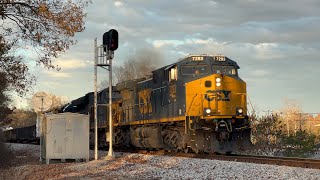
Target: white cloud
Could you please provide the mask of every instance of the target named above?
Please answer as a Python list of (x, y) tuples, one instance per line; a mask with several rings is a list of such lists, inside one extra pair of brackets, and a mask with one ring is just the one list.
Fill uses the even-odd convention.
[(187, 44), (208, 44), (213, 42), (213, 39), (212, 38), (206, 39), (199, 39), (194, 38), (190, 39), (186, 39), (185, 42)]
[(64, 70), (75, 69), (88, 67), (90, 64), (88, 62), (80, 60), (72, 59), (69, 60), (65, 59), (61, 59), (61, 58), (57, 60), (56, 59), (55, 64), (56, 64)]
[(161, 47), (169, 45), (170, 46), (176, 46), (181, 45), (185, 42), (178, 40), (155, 40), (151, 43), (153, 43), (153, 46), (157, 48), (161, 48)]
[(48, 81), (44, 83), (46, 85), (52, 87), (61, 87), (64, 85), (61, 83), (52, 81)]
[(256, 45), (254, 45), (255, 53), (255, 55), (258, 60), (270, 60), (280, 58), (281, 56), (283, 56), (276, 51), (275, 50), (280, 47), (279, 46), (277, 43), (260, 43)]
[(119, 1), (115, 1), (114, 4), (116, 7), (119, 7), (123, 6), (123, 2)]
[(265, 50), (269, 50), (269, 49), (278, 47), (279, 46), (275, 43), (260, 43), (256, 45), (257, 50), (258, 49)]
[(224, 46), (228, 44), (230, 42), (218, 42), (211, 38), (206, 39), (192, 38), (186, 38), (182, 40), (153, 40), (148, 39), (147, 42), (152, 43), (154, 47), (159, 48), (163, 47), (164, 46), (171, 46), (176, 47), (181, 46), (179, 47), (188, 46), (202, 45), (205, 46)]
[(68, 73), (57, 71), (51, 71), (47, 70), (49, 71), (44, 71), (45, 75), (46, 73), (49, 77), (56, 78), (68, 78), (72, 77), (70, 73)]
[(267, 70), (261, 69), (255, 69), (257, 70), (253, 70), (250, 74), (255, 77), (259, 76), (257, 77), (263, 77), (270, 74), (271, 73)]

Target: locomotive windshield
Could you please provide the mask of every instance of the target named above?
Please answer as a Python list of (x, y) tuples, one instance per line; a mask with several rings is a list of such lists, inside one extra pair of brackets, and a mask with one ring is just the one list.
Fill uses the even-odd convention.
[(209, 66), (205, 64), (200, 65), (200, 64), (198, 65), (185, 65), (181, 66), (181, 74), (184, 75), (195, 75), (208, 74), (209, 72)]
[(233, 66), (220, 66), (214, 65), (212, 66), (213, 72), (213, 73), (218, 74), (222, 74), (226, 75), (237, 76), (237, 71), (235, 67)]

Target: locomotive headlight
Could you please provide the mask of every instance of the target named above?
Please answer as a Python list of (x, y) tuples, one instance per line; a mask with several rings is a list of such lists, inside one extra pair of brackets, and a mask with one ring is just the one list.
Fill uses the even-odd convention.
[(212, 115), (212, 110), (209, 108), (204, 108), (204, 116), (208, 116)]
[(222, 78), (218, 77), (216, 79), (216, 86), (219, 87), (221, 86), (221, 79)]
[(237, 108), (236, 109), (236, 114), (242, 116), (243, 114), (243, 108), (239, 107)]

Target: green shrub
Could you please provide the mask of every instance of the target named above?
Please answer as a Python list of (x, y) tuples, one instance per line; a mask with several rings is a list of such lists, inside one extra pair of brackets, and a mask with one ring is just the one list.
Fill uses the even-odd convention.
[(313, 133), (309, 133), (305, 131), (300, 130), (295, 133), (288, 136), (283, 136), (282, 140), (282, 144), (284, 147), (284, 155), (290, 157), (308, 157), (309, 155), (314, 153), (316, 149), (316, 137)]
[(301, 130), (296, 131), (295, 133), (287, 134), (286, 129), (283, 124), (280, 117), (276, 115), (270, 115), (268, 116), (261, 116), (263, 117), (254, 116), (250, 117), (252, 126), (252, 141), (255, 146), (255, 150), (261, 154), (276, 155), (281, 155), (289, 157), (308, 157), (313, 154), (316, 150), (317, 136), (313, 133)]

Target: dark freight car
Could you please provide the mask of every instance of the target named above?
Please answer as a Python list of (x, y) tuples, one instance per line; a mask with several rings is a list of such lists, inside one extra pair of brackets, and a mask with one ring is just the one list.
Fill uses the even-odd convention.
[(18, 128), (17, 128), (10, 130), (4, 131), (4, 133), (5, 137), (8, 142), (37, 142), (38, 140), (38, 138), (36, 136), (36, 125), (31, 126)]

